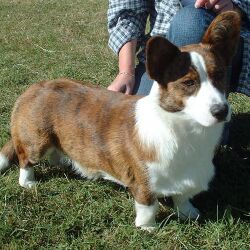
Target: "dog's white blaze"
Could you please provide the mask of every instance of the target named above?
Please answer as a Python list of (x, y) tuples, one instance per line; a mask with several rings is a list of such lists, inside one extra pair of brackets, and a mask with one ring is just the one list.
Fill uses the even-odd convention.
[(9, 166), (9, 160), (8, 159), (4, 154), (0, 153), (0, 173), (6, 170)]
[(224, 94), (220, 92), (217, 88), (215, 88), (211, 81), (208, 77), (206, 66), (204, 60), (202, 56), (196, 52), (191, 52), (190, 54), (192, 63), (198, 72), (200, 78), (201, 86), (197, 94), (197, 95), (192, 96), (187, 99), (185, 108), (183, 112), (191, 116), (195, 120), (204, 126), (210, 126), (215, 124), (219, 121), (212, 115), (210, 110), (213, 105), (218, 104), (228, 104)]

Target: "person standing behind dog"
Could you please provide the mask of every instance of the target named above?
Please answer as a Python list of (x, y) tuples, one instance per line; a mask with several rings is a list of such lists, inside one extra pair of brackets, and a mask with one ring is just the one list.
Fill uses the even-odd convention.
[[(119, 72), (115, 79), (108, 88), (110, 90), (123, 92), (126, 94), (133, 94), (146, 95), (150, 92), (153, 82), (148, 76), (145, 70), (145, 46), (146, 42), (150, 36), (160, 35), (166, 37), (173, 43), (178, 46), (182, 46), (201, 42), (202, 37), (205, 31), (217, 14), (229, 10), (235, 10), (240, 12), (243, 19), (241, 33), (241, 37), (237, 52), (232, 62), (229, 79), (231, 91), (235, 91), (243, 93), (250, 96), (250, 85), (249, 81), (250, 77), (250, 0), (160, 0), (126, 0), (122, 1), (116, 0), (109, 0), (108, 18), (109, 42), (109, 46), (119, 57)], [(149, 33), (145, 34), (146, 27), (148, 18), (150, 24)], [(139, 63), (135, 67), (136, 55)]]

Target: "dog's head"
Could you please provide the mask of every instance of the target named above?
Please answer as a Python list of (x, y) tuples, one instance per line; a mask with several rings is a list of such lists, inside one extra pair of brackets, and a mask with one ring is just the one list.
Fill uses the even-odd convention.
[(236, 50), (239, 38), (240, 28), (240, 17), (236, 12), (228, 11), (217, 16), (211, 24), (205, 34), (200, 44), (190, 45), (178, 48), (163, 37), (154, 37), (149, 40), (146, 51), (147, 60), (146, 65), (149, 76), (159, 84), (159, 98), (160, 106), (169, 112), (183, 112), (204, 126), (211, 126), (226, 119), (228, 115), (229, 109), (225, 94), (226, 88), (229, 83), (227, 82), (228, 72), (228, 67)]

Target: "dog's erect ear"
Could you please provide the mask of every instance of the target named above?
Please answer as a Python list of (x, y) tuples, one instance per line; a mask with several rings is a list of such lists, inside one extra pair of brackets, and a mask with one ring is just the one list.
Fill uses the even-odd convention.
[(177, 63), (180, 59), (181, 51), (174, 45), (166, 39), (162, 37), (159, 36), (153, 37), (148, 41), (146, 49), (146, 62), (147, 72), (150, 77), (152, 79), (157, 81), (158, 83), (163, 85), (172, 80), (173, 76), (173, 71), (172, 73), (173, 66), (176, 66), (176, 61)]
[(240, 31), (241, 20), (240, 16), (237, 12), (233, 11), (226, 11), (216, 17), (210, 25), (203, 38), (201, 43), (209, 44), (214, 52), (220, 54), (224, 58), (227, 65), (230, 64), (232, 58), (236, 51), (239, 39)]

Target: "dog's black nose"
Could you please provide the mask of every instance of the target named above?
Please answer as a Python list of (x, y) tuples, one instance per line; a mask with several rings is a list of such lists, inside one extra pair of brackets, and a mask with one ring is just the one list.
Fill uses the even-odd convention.
[(214, 104), (210, 109), (212, 115), (216, 118), (221, 121), (226, 119), (228, 112), (228, 105), (226, 104)]

